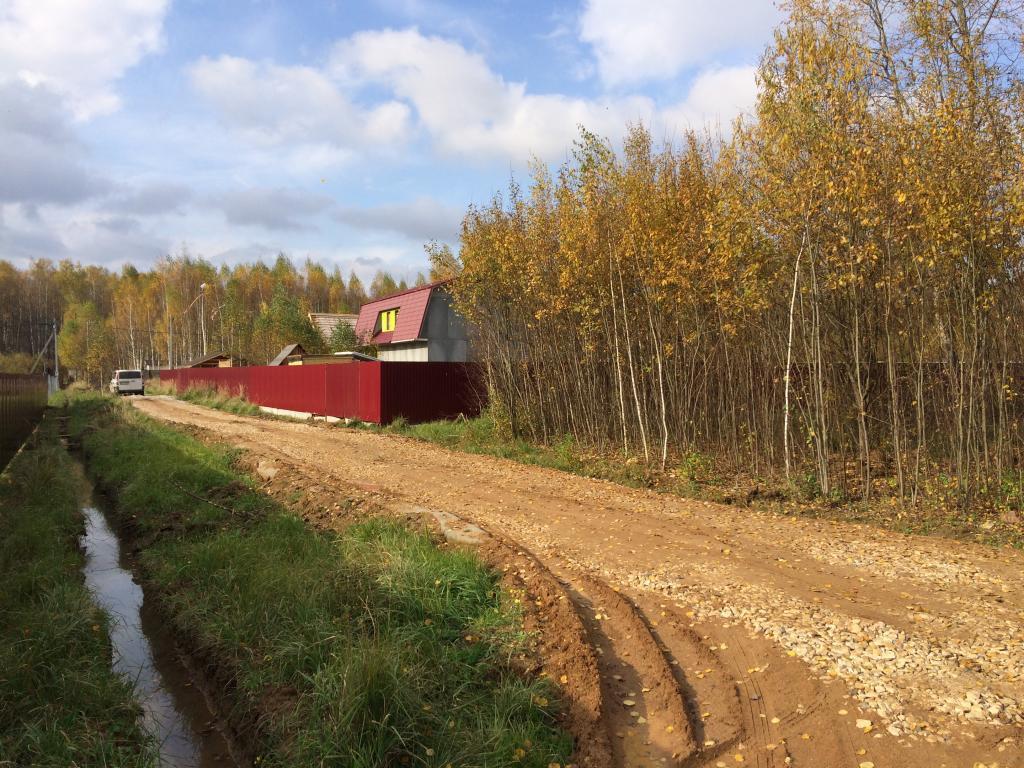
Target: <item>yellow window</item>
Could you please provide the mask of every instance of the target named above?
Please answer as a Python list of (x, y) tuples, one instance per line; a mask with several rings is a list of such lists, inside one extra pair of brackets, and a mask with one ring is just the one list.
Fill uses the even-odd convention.
[(379, 319), (381, 332), (389, 332), (394, 331), (397, 317), (397, 309), (395, 309), (382, 311), (379, 315)]

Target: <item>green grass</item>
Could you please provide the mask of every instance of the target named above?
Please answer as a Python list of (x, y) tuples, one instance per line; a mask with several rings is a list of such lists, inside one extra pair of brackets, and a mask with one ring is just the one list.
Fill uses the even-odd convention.
[[(220, 668), (237, 717), (254, 725), (252, 744), (263, 766), (488, 766), (542, 766), (566, 762), (572, 740), (557, 728), (549, 684), (524, 677), (514, 667), (527, 642), (515, 604), (500, 591), (496, 578), (471, 553), (437, 548), (427, 536), (385, 519), (354, 525), (341, 534), (317, 533), (258, 491), (234, 468), (232, 451), (203, 444), (144, 417), (108, 398), (77, 398), (70, 407), (88, 422), (83, 441), (91, 471), (117, 495), (119, 516), (142, 546), (141, 569), (177, 632)], [(216, 501), (219, 507), (200, 501), (182, 490)]]
[(455, 450), (494, 456), (589, 477), (603, 478), (634, 487), (648, 487), (652, 485), (652, 475), (638, 462), (625, 463), (619, 455), (609, 456), (584, 451), (567, 435), (546, 444), (506, 436), (487, 411), (473, 419), (446, 420), (410, 425), (400, 419), (381, 429), (387, 432), (442, 445)]
[(52, 410), (41, 423), (38, 444), (15, 458), (0, 481), (0, 721), (0, 766), (105, 766), (112, 768), (155, 766), (155, 747), (141, 730), (130, 686), (112, 671), (107, 617), (94, 605), (82, 579), (83, 556), (76, 541), (83, 528), (80, 506), (83, 478), (58, 441), (56, 421)]
[(266, 415), (258, 407), (245, 399), (216, 388), (210, 387), (190, 388), (180, 392), (174, 386), (162, 383), (158, 380), (147, 382), (146, 393), (152, 395), (170, 395), (195, 404), (245, 416), (259, 416)]
[(788, 486), (782, 478), (765, 478), (720, 472), (712, 456), (690, 451), (674, 458), (664, 473), (637, 460), (624, 460), (621, 454), (583, 449), (566, 436), (546, 446), (505, 435), (488, 412), (474, 419), (410, 425), (401, 420), (377, 429), (471, 453), (490, 455), (635, 487), (726, 504), (742, 504), (783, 514), (870, 524), (902, 532), (969, 540), (992, 546), (1024, 547), (1024, 513), (1019, 512), (1024, 496), (1024, 484), (1019, 473), (1007, 474), (1002, 483), (1000, 498), (1007, 500), (999, 504), (979, 503), (975, 512), (966, 515), (942, 490), (941, 475), (926, 485), (922, 500), (916, 505), (901, 505), (896, 497), (879, 494), (868, 503), (821, 496), (813, 473)]

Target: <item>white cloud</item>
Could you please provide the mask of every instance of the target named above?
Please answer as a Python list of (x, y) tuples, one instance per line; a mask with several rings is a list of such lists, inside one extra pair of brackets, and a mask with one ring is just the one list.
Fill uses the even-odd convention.
[(376, 271), (383, 269), (389, 272), (397, 279), (413, 280), (417, 271), (427, 271), (422, 249), (419, 245), (399, 244), (364, 243), (333, 247), (296, 248), (294, 243), (278, 242), (255, 242), (239, 245), (234, 241), (234, 233), (222, 233), (206, 241), (189, 244), (190, 250), (210, 255), (213, 262), (232, 264), (260, 261), (271, 264), (282, 252), (298, 264), (307, 257), (328, 267), (337, 266), (346, 278), (353, 270), (368, 287)]
[(581, 124), (603, 135), (618, 136), (628, 122), (649, 121), (654, 117), (654, 102), (646, 97), (584, 99), (557, 94), (530, 94), (525, 83), (508, 82), (490, 68), (484, 58), (455, 42), (409, 29), (360, 32), (336, 44), (328, 67), (288, 66), (230, 56), (201, 59), (188, 69), (193, 85), (227, 125), (257, 147), (278, 147), (292, 154), (293, 163), (310, 170), (340, 163), (368, 149), (391, 154), (410, 140), (418, 128), (443, 156), (524, 161), (535, 155), (549, 161), (565, 155)]
[(653, 117), (653, 101), (643, 97), (591, 100), (556, 94), (529, 94), (524, 83), (508, 82), (492, 70), (481, 55), (469, 51), (457, 43), (410, 29), (360, 32), (337, 44), (331, 58), (331, 72), (341, 82), (352, 84), (370, 83), (387, 88), (397, 97), (413, 106), (420, 121), (441, 153), (451, 156), (504, 158), (523, 160), (532, 155), (553, 160), (566, 153), (581, 124), (601, 134), (619, 135), (627, 122), (648, 121)]
[(120, 103), (112, 86), (122, 74), (147, 54), (160, 50), (162, 45), (162, 24), (169, 0), (0, 0), (0, 73), (32, 85), (43, 84), (69, 98), (77, 118), (84, 119), (116, 110)]
[(741, 66), (707, 70), (696, 76), (684, 101), (664, 110), (660, 117), (660, 122), (670, 134), (675, 135), (689, 128), (699, 129), (709, 124), (713, 127), (719, 127), (727, 133), (732, 120), (739, 115), (753, 113), (757, 97), (757, 68)]
[(328, 208), (331, 204), (330, 198), (297, 190), (252, 188), (229, 192), (220, 197), (216, 204), (223, 210), (228, 223), (246, 226), (257, 226), (269, 230), (299, 230), (308, 226), (307, 220)]
[(464, 212), (461, 208), (445, 205), (432, 198), (422, 197), (411, 202), (371, 207), (342, 206), (335, 212), (335, 219), (353, 228), (368, 231), (397, 233), (417, 242), (425, 242), (431, 239), (450, 242), (457, 240), (460, 223)]
[(721, 63), (726, 57), (739, 53), (749, 62), (770, 39), (772, 30), (782, 15), (772, 0), (646, 0), (640, 5), (622, 0), (587, 0), (579, 23), (581, 39), (593, 47), (602, 79), (613, 86), (649, 80), (671, 78), (686, 70), (704, 65)]
[(17, 266), (23, 268), (32, 260), (44, 256), (55, 260), (66, 256), (66, 248), (63, 242), (54, 234), (52, 230), (33, 217), (26, 216), (24, 211), (15, 206), (5, 206), (0, 203), (0, 252), (4, 260), (12, 262)]
[(278, 254), (284, 251), (283, 247), (276, 247), (260, 243), (250, 243), (245, 245), (236, 245), (217, 252), (215, 245), (213, 259), (214, 263), (225, 263), (231, 265), (246, 262), (272, 262)]
[(127, 217), (111, 217), (101, 212), (82, 212), (67, 221), (59, 221), (55, 219), (54, 223), (67, 250), (77, 260), (93, 264), (102, 264), (113, 267), (128, 263), (145, 264), (153, 262), (168, 251), (170, 244), (166, 238), (147, 229), (138, 220)]
[(320, 70), (304, 66), (285, 66), (222, 55), (216, 59), (202, 58), (189, 69), (192, 84), (218, 113), (224, 122), (239, 131), (256, 144), (267, 146), (303, 144), (316, 163), (335, 163), (344, 159), (347, 153), (338, 153), (338, 147), (351, 151), (372, 141), (384, 145), (403, 141), (408, 129), (409, 107), (390, 100), (365, 110), (354, 104), (338, 86)]
[(83, 200), (103, 190), (107, 184), (88, 165), (84, 148), (76, 141), (67, 124), (69, 118), (59, 98), (44, 86), (33, 86), (13, 81), (0, 84), (0, 163), (0, 202), (34, 205), (51, 203), (68, 204)]
[[(739, 112), (750, 110), (755, 95), (753, 67), (707, 67), (695, 77), (684, 101), (659, 109), (651, 97), (637, 95), (578, 97), (557, 93), (530, 93), (526, 83), (509, 81), (491, 68), (483, 56), (452, 40), (424, 34), (415, 29), (362, 31), (336, 43), (325, 67), (285, 65), (230, 56), (200, 59), (188, 69), (193, 85), (234, 133), (270, 153), (291, 171), (313, 172), (365, 155), (395, 154), (426, 141), (439, 156), (477, 162), (506, 162), (521, 166), (532, 157), (555, 162), (568, 155), (581, 126), (615, 141), (630, 124), (644, 123), (674, 136), (680, 129), (716, 123), (726, 127)], [(394, 208), (393, 232), (404, 221), (420, 226), (428, 217), (415, 210)], [(368, 227), (379, 229), (386, 222), (367, 209)], [(351, 226), (359, 211), (341, 212)]]
[(41, 258), (57, 259), (69, 258), (89, 264), (101, 264), (112, 268), (125, 263), (148, 264), (167, 251), (168, 243), (163, 237), (149, 230), (138, 220), (128, 217), (110, 216), (101, 212), (87, 210), (49, 207), (26, 213), (23, 206), (0, 206), (0, 250), (5, 258), (23, 266), (32, 259)]
[(129, 189), (112, 198), (107, 205), (109, 209), (120, 213), (149, 216), (171, 213), (182, 214), (184, 205), (192, 199), (192, 192), (187, 186), (172, 182), (153, 182)]

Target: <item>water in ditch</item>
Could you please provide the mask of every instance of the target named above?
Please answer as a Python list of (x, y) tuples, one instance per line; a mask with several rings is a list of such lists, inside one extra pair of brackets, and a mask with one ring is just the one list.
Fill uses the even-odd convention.
[(227, 741), (215, 726), (215, 719), (201, 691), (194, 684), (158, 617), (147, 607), (143, 591), (132, 575), (131, 566), (122, 553), (118, 538), (109, 526), (105, 514), (91, 502), (83, 508), (86, 530), (81, 542), (87, 556), (84, 572), (86, 583), (96, 603), (110, 615), (110, 632), (113, 649), (113, 669), (134, 684), (136, 698), (143, 711), (143, 724), (160, 745), (161, 764), (170, 768), (209, 768), (234, 765)]

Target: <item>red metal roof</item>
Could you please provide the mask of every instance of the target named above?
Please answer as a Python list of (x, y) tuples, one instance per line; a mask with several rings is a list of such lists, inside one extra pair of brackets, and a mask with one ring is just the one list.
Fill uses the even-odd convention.
[[(362, 306), (360, 310), (355, 329), (357, 336), (366, 343), (383, 344), (411, 341), (421, 338), (423, 323), (431, 294), (436, 289), (447, 284), (451, 280), (441, 280), (379, 298)], [(389, 332), (372, 335), (376, 326), (379, 313), (391, 309), (398, 309), (395, 329)]]

